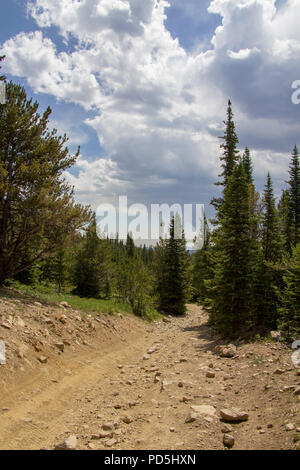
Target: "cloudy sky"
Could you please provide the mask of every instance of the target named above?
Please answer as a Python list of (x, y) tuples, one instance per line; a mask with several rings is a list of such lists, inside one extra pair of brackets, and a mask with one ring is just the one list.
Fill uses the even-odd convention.
[(69, 147), (72, 152), (81, 145), (81, 156), (75, 168), (68, 173), (67, 177), (76, 190), (77, 199), (96, 208), (100, 203), (115, 201), (119, 195), (127, 195), (131, 203), (204, 203), (210, 215), (209, 202), (217, 190), (213, 184), (219, 172), (220, 141), (217, 137), (223, 134), (228, 97), (232, 100), (240, 148), (250, 147), (255, 165), (255, 177), (258, 188), (262, 190), (267, 171), (271, 172), (278, 196), (286, 181), (289, 156), (295, 143), (300, 146), (300, 105), (292, 104), (292, 83), (300, 78), (300, 0), (6, 0), (2, 0), (0, 18), (1, 54), (7, 55), (3, 69), (9, 79), (24, 85), (29, 95), (37, 99), (43, 109), (49, 104), (53, 109), (51, 125), (70, 137)]

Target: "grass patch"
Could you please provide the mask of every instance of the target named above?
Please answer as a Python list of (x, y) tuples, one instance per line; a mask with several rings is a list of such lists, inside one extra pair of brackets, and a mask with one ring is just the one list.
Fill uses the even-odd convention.
[(30, 297), (36, 301), (44, 301), (50, 304), (57, 304), (65, 300), (73, 309), (88, 312), (107, 313), (111, 314), (120, 313), (132, 313), (130, 305), (124, 302), (122, 302), (116, 299), (105, 299), (83, 298), (73, 295), (69, 292), (64, 292), (59, 294), (50, 286), (43, 285), (33, 286), (25, 285), (15, 281), (10, 284), (11, 288), (17, 289), (20, 293)]
[[(117, 313), (133, 314), (132, 309), (129, 303), (123, 302), (116, 298), (107, 299), (83, 298), (73, 295), (68, 291), (58, 294), (52, 286), (40, 284), (39, 286), (24, 285), (16, 281), (11, 281), (10, 287), (17, 290), (23, 297), (23, 300), (27, 300), (45, 302), (49, 304), (56, 305), (65, 300), (73, 309), (91, 313), (97, 313), (119, 314)], [(145, 319), (151, 321), (155, 321), (162, 317), (157, 311), (151, 310)], [(7, 297), (16, 297), (13, 291), (6, 290)]]

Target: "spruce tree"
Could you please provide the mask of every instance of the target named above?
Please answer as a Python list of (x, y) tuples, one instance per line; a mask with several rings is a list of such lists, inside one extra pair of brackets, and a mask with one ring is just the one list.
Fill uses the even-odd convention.
[(300, 242), (292, 251), (292, 256), (288, 263), (283, 276), (284, 288), (281, 294), (281, 306), (279, 309), (280, 320), (279, 318), (279, 327), (284, 333), (287, 339), (292, 340), (297, 340), (300, 336)]
[(216, 330), (226, 336), (232, 337), (239, 334), (246, 326), (251, 324), (252, 306), (253, 265), (255, 264), (255, 249), (251, 235), (251, 220), (248, 177), (241, 162), (235, 166), (232, 175), (228, 178), (224, 193), (224, 201), (220, 221), (220, 229), (216, 238), (214, 254), (216, 261), (216, 268), (212, 291), (212, 303), (210, 311), (211, 322)]
[(293, 152), (291, 161), (289, 171), (290, 178), (288, 182), (289, 186), (290, 204), (290, 208), (291, 230), (292, 231), (291, 236), (292, 245), (296, 246), (300, 239), (300, 161), (297, 146), (295, 146)]
[(292, 214), (290, 208), (290, 194), (287, 189), (282, 191), (282, 195), (278, 204), (279, 228), (280, 232), (283, 242), (283, 250), (287, 253), (291, 254), (292, 248)]
[(186, 304), (188, 291), (187, 276), (188, 254), (186, 250), (186, 243), (181, 224), (180, 218), (177, 213), (171, 220), (169, 231), (169, 239), (165, 240), (161, 240), (159, 248), (160, 254), (160, 259), (162, 264), (156, 273), (157, 291), (159, 299), (159, 311), (173, 315), (184, 315), (186, 311)]
[(261, 328), (268, 329), (276, 328), (277, 322), (277, 315), (278, 301), (276, 291), (280, 283), (280, 276), (278, 272), (275, 268), (275, 264), (280, 258), (282, 254), (282, 241), (279, 229), (279, 223), (271, 177), (268, 173), (263, 199), (263, 209), (261, 227), (261, 245), (262, 249), (259, 253), (256, 269), (255, 284), (255, 300), (256, 322), (257, 326)]
[(75, 293), (83, 297), (92, 297), (96, 298), (100, 296), (105, 297), (109, 296), (111, 291), (111, 279), (112, 275), (111, 268), (111, 257), (109, 245), (106, 240), (100, 240), (98, 236), (95, 215), (87, 230), (81, 249), (79, 250), (74, 274)]
[[(223, 170), (219, 177), (222, 178), (221, 181), (216, 182), (215, 185), (220, 186), (226, 187), (228, 180), (232, 173), (234, 169), (236, 164), (239, 160), (239, 153), (237, 147), (239, 141), (236, 133), (235, 124), (233, 118), (232, 105), (229, 99), (227, 110), (227, 120), (223, 122), (226, 127), (224, 135), (220, 137), (224, 142), (220, 146), (223, 151), (223, 155), (220, 157), (222, 170)], [(211, 204), (218, 212), (215, 219), (211, 220), (212, 224), (217, 226), (220, 215), (219, 213), (221, 209), (223, 201), (223, 196), (218, 198), (214, 198), (211, 200)]]
[(236, 133), (235, 124), (233, 120), (233, 116), (231, 100), (228, 101), (227, 116), (227, 121), (224, 121), (226, 128), (224, 136), (219, 138), (225, 141), (220, 146), (223, 150), (223, 155), (220, 159), (222, 163), (221, 165), (223, 172), (219, 176), (223, 179), (219, 182), (215, 184), (219, 185), (226, 186), (229, 178), (232, 174), (236, 164), (239, 159), (237, 147), (239, 141)]
[(276, 262), (280, 255), (281, 243), (279, 233), (279, 224), (274, 195), (273, 190), (273, 186), (271, 178), (270, 173), (268, 173), (267, 178), (267, 182), (265, 188), (263, 202), (264, 200), (264, 211), (262, 219), (262, 244), (264, 260), (267, 262)]
[(249, 184), (253, 184), (253, 167), (252, 160), (250, 155), (250, 151), (248, 147), (246, 147), (242, 158), (242, 161), (248, 181)]
[(203, 233), (201, 237), (203, 240), (203, 244), (202, 248), (196, 251), (192, 256), (192, 300), (200, 303), (206, 307), (208, 299), (209, 296), (208, 291), (207, 282), (213, 278), (213, 267), (212, 265), (210, 235), (209, 228), (207, 222), (206, 216), (204, 214), (203, 229)]

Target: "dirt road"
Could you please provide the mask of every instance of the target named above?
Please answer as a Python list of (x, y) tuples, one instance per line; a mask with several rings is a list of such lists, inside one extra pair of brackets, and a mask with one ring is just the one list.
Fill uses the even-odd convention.
[[(299, 383), (299, 379), (290, 359), (290, 349), (276, 342), (245, 344), (239, 344), (236, 358), (221, 358), (215, 351), (215, 346), (221, 343), (211, 337), (207, 322), (207, 318), (201, 308), (189, 305), (188, 315), (183, 318), (171, 319), (169, 324), (161, 321), (154, 324), (147, 324), (137, 319), (132, 319), (132, 330), (112, 342), (96, 342), (84, 352), (65, 352), (58, 361), (42, 365), (18, 382), (14, 381), (0, 391), (0, 449), (53, 449), (55, 445), (71, 435), (76, 435), (79, 449), (224, 449), (223, 438), (224, 424), (220, 419), (220, 409), (235, 406), (250, 414), (248, 421), (230, 425), (228, 432), (235, 438), (234, 449), (292, 449), (297, 445), (295, 435), (299, 426), (299, 397), (294, 394), (292, 387)], [(191, 423), (186, 422), (187, 415), (194, 411), (191, 407), (207, 405)], [(286, 424), (292, 425), (291, 432), (287, 430)]]

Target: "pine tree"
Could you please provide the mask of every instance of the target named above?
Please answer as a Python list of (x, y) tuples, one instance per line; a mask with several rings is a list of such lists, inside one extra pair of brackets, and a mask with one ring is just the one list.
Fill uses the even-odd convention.
[(296, 247), (293, 248), (292, 253), (292, 257), (289, 261), (284, 274), (283, 278), (285, 285), (283, 292), (281, 294), (281, 301), (282, 305), (279, 309), (279, 313), (280, 317), (279, 322), (279, 327), (284, 333), (287, 339), (292, 340), (297, 340), (300, 336), (300, 243), (298, 243)]
[(278, 204), (279, 229), (283, 242), (283, 250), (287, 253), (291, 254), (292, 248), (292, 214), (290, 208), (290, 194), (288, 190), (283, 190), (282, 195)]
[(277, 317), (278, 301), (276, 291), (280, 283), (280, 276), (275, 266), (282, 254), (282, 241), (279, 230), (279, 223), (273, 191), (273, 187), (270, 174), (268, 173), (263, 199), (264, 209), (263, 207), (261, 234), (261, 245), (262, 249), (259, 253), (256, 269), (255, 284), (255, 300), (256, 324), (261, 328), (269, 329), (276, 328), (277, 322)]
[[(239, 142), (236, 132), (235, 125), (233, 118), (232, 105), (229, 99), (227, 110), (227, 120), (223, 122), (226, 127), (225, 131), (224, 136), (218, 138), (225, 140), (220, 146), (223, 151), (223, 154), (220, 158), (221, 162), (221, 166), (223, 170), (219, 177), (222, 177), (221, 181), (216, 182), (215, 185), (220, 186), (226, 187), (228, 180), (232, 173), (236, 165), (239, 160), (239, 153), (237, 149), (237, 146)], [(223, 202), (223, 196), (218, 198), (214, 198), (211, 200), (211, 204), (218, 212), (216, 218), (211, 221), (213, 225), (217, 225), (218, 223)]]
[(224, 140), (224, 143), (221, 144), (221, 148), (223, 149), (223, 155), (220, 159), (222, 163), (221, 168), (222, 166), (223, 172), (219, 176), (223, 178), (221, 182), (215, 183), (218, 185), (226, 186), (229, 178), (232, 174), (236, 164), (239, 158), (238, 153), (237, 146), (239, 142), (236, 132), (235, 128), (235, 124), (233, 120), (233, 116), (231, 100), (228, 101), (227, 116), (227, 121), (224, 121), (226, 128), (224, 136), (219, 138)]
[(209, 229), (206, 217), (204, 213), (203, 228), (203, 234), (200, 235), (203, 240), (203, 244), (202, 248), (196, 251), (192, 256), (192, 300), (200, 303), (205, 306), (206, 306), (209, 295), (208, 291), (207, 282), (213, 278), (213, 272), (211, 252), (210, 235)]
[(188, 256), (186, 249), (186, 243), (181, 224), (180, 218), (177, 213), (171, 220), (169, 231), (169, 239), (165, 240), (161, 240), (160, 246), (157, 248), (160, 252), (160, 259), (161, 265), (156, 273), (156, 279), (157, 291), (159, 299), (159, 310), (172, 315), (184, 315), (186, 311), (186, 304), (188, 291), (187, 278)]
[(132, 238), (131, 234), (127, 234), (127, 239), (126, 244), (127, 252), (129, 257), (135, 257), (136, 255), (136, 250), (133, 238)]
[(267, 180), (264, 193), (264, 213), (262, 219), (262, 244), (264, 260), (267, 262), (276, 262), (280, 255), (281, 243), (279, 233), (279, 224), (277, 212), (275, 203), (275, 199), (273, 191), (273, 186), (271, 178), (270, 173), (268, 173)]
[(26, 97), (25, 89), (10, 82), (6, 87), (6, 102), (0, 106), (0, 285), (6, 280), (29, 268), (39, 260), (55, 254), (57, 248), (68, 235), (79, 229), (83, 228), (90, 219), (90, 210), (74, 202), (74, 191), (66, 182), (63, 177), (63, 173), (74, 164), (79, 154), (79, 149), (75, 156), (71, 156), (65, 146), (68, 137), (60, 137), (56, 135), (56, 130), (49, 131), (48, 127), (51, 111), (49, 107), (41, 117), (38, 113), (38, 103), (34, 103)]
[(293, 151), (292, 158), (289, 171), (290, 178), (288, 182), (289, 186), (290, 204), (290, 216), (292, 225), (291, 228), (292, 232), (291, 235), (292, 245), (296, 246), (300, 239), (300, 161), (297, 146), (295, 146)]
[(250, 190), (246, 173), (242, 163), (235, 165), (232, 175), (228, 178), (224, 193), (224, 201), (221, 214), (219, 231), (215, 243), (214, 255), (216, 259), (216, 270), (212, 288), (212, 304), (210, 310), (210, 320), (216, 330), (222, 334), (231, 337), (239, 334), (241, 330), (251, 324), (252, 318), (252, 300), (253, 266), (255, 262), (255, 247), (251, 238)]
[(62, 246), (60, 246), (55, 257), (53, 261), (53, 279), (56, 284), (59, 293), (61, 293), (63, 287), (67, 277), (67, 270), (66, 257), (65, 248)]
[(113, 273), (110, 248), (109, 244), (106, 240), (102, 240), (98, 237), (95, 215), (87, 230), (83, 245), (79, 251), (74, 273), (75, 293), (83, 297), (109, 297), (112, 289), (111, 285), (113, 277)]
[(242, 158), (242, 162), (244, 167), (247, 178), (249, 184), (253, 184), (253, 167), (252, 160), (250, 155), (250, 151), (248, 147), (246, 147)]

